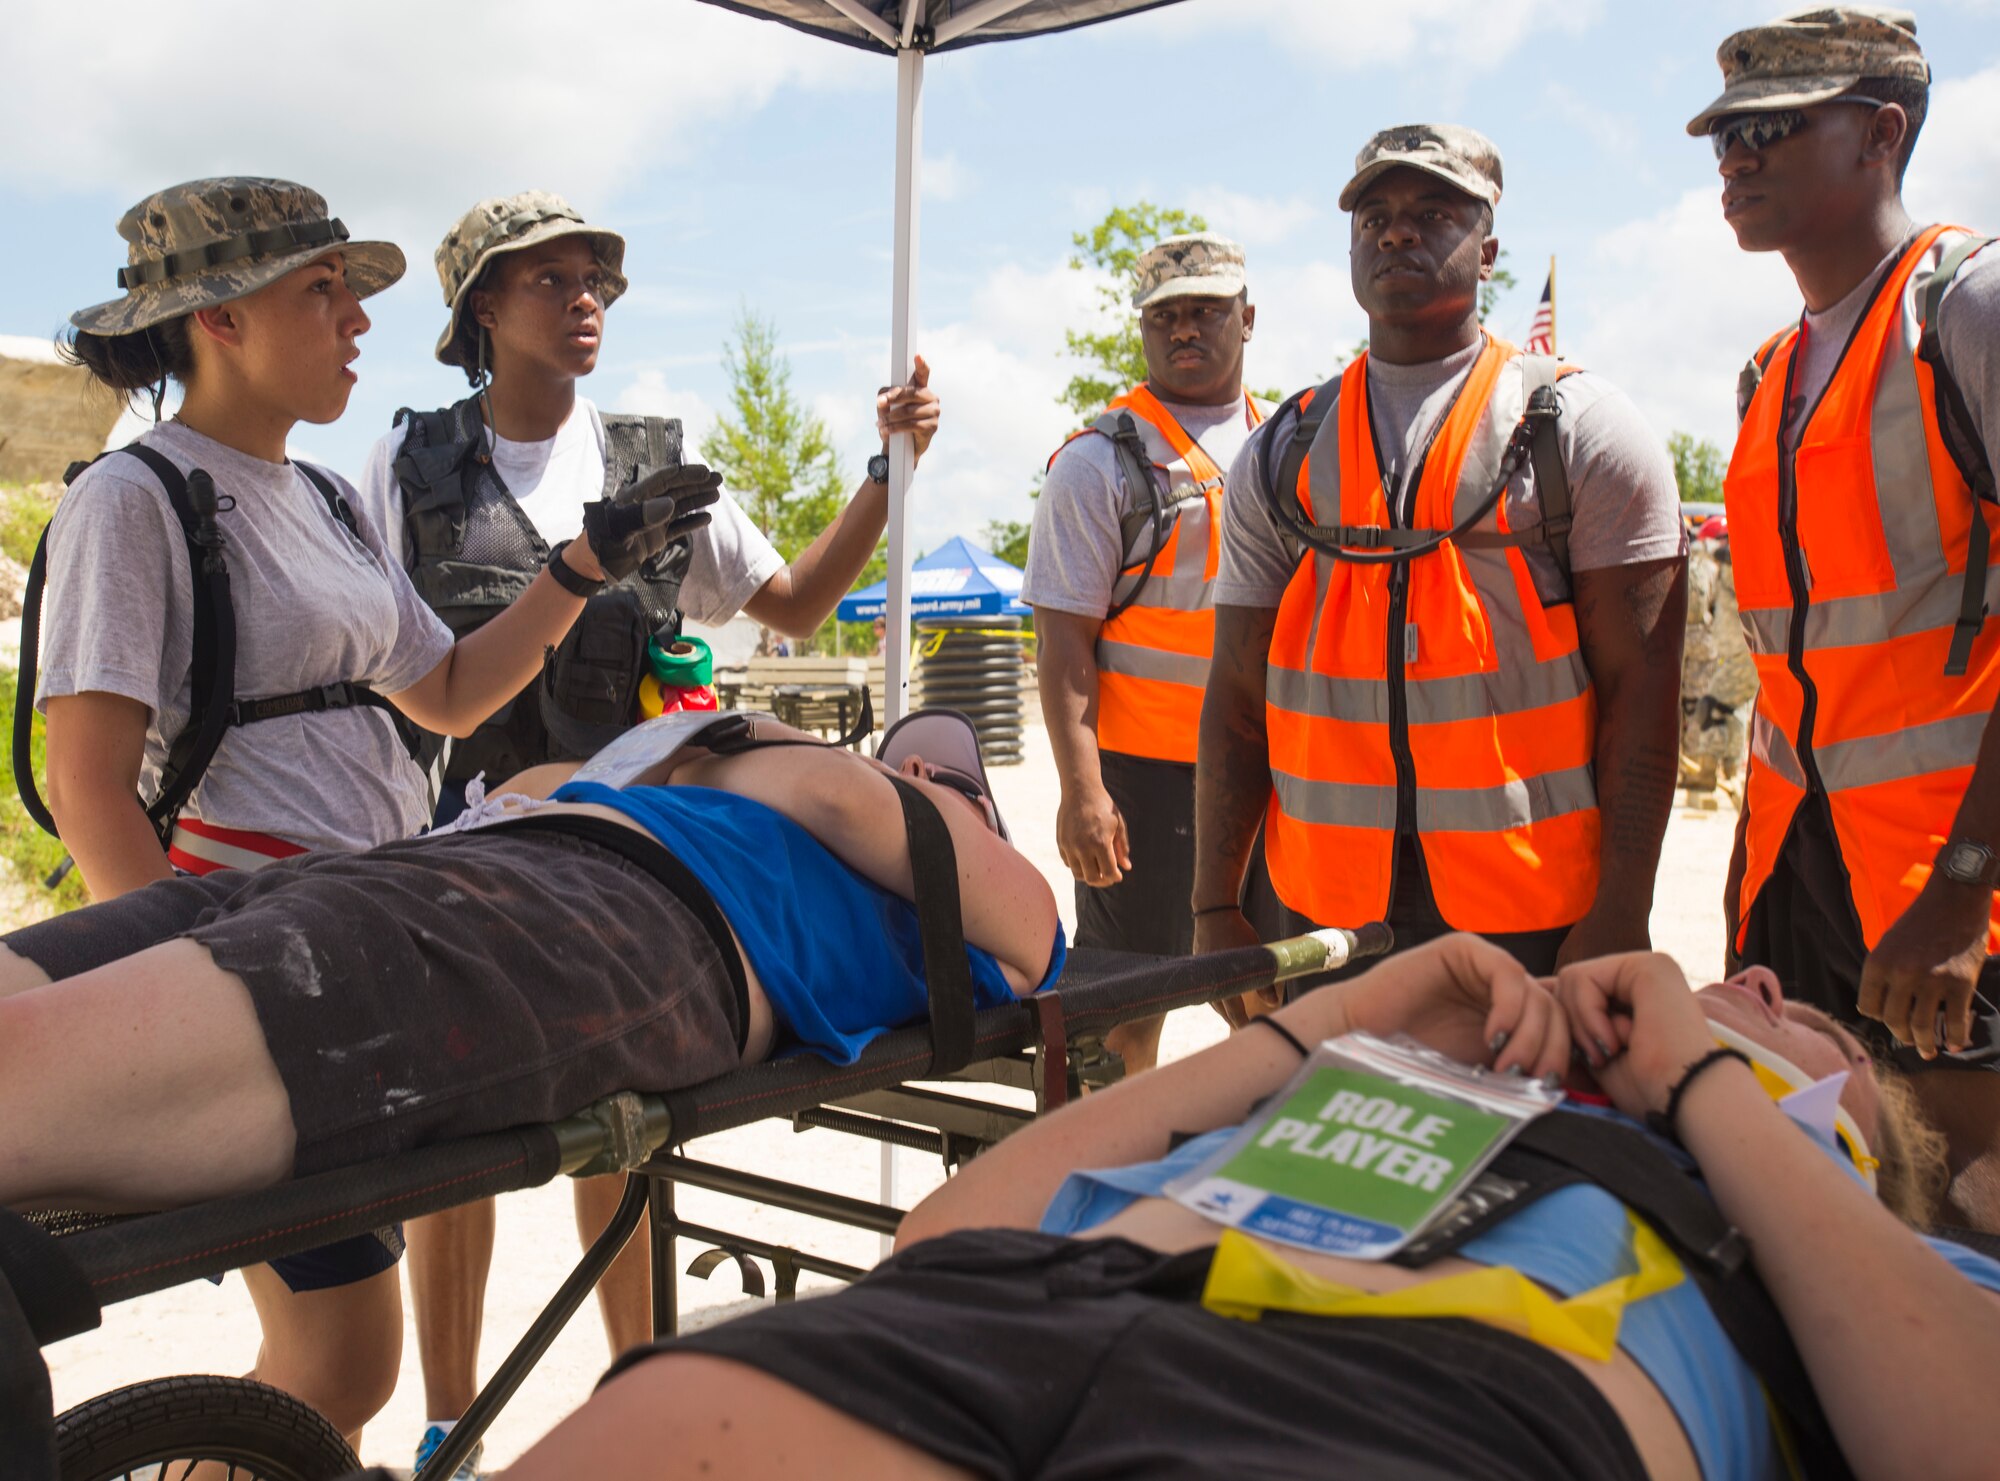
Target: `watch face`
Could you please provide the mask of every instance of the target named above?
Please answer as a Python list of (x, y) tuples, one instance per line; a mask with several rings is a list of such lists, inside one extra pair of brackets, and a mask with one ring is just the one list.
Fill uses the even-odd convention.
[(1960, 842), (1951, 847), (1944, 859), (1944, 871), (1948, 877), (1963, 883), (1985, 883), (1995, 857), (1990, 850), (1976, 843)]
[(870, 457), (867, 466), (867, 476), (871, 482), (886, 484), (889, 480), (889, 459), (884, 455), (879, 453)]

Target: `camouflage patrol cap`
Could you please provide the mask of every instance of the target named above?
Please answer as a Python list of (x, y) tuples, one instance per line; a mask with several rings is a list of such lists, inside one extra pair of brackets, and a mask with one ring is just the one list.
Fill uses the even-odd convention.
[(331, 252), (344, 254), (347, 284), (357, 297), (365, 298), (393, 284), (405, 271), (405, 256), (393, 243), (375, 241), (351, 242), (344, 224), (330, 216), (322, 195), (289, 181), (254, 177), (220, 177), (187, 182), (155, 193), (128, 210), (118, 223), (118, 234), (129, 242), (128, 265), (117, 276), (123, 297), (73, 313), (70, 321), (78, 330), (108, 336), (131, 333), (193, 311), (240, 298)]
[(1485, 136), (1467, 127), (1445, 124), (1415, 124), (1389, 128), (1375, 134), (1356, 156), (1355, 173), (1343, 188), (1337, 201), (1341, 211), (1352, 211), (1364, 188), (1381, 175), (1395, 168), (1412, 168), (1438, 177), (1469, 196), (1495, 207), (1502, 196), (1503, 167), (1499, 151)]
[(1801, 107), (1829, 101), (1870, 77), (1895, 77), (1928, 83), (1931, 72), (1916, 39), (1916, 18), (1907, 10), (1867, 6), (1827, 6), (1798, 11), (1767, 24), (1737, 32), (1722, 43), (1717, 53), (1725, 84), (1723, 93), (1687, 125), (1689, 135), (1709, 134), (1717, 120), (1730, 114)]
[(1203, 232), (1179, 235), (1163, 239), (1141, 255), (1136, 266), (1137, 285), (1132, 297), (1133, 308), (1140, 309), (1161, 301), (1188, 296), (1232, 298), (1246, 290), (1245, 260), (1242, 246), (1218, 235)]
[(626, 242), (617, 233), (589, 226), (563, 198), (551, 192), (532, 190), (481, 201), (459, 219), (435, 251), (435, 262), (450, 317), (434, 353), (440, 362), (469, 369), (456, 342), (466, 296), (492, 258), (570, 234), (587, 237), (606, 279), (599, 301), (606, 308), (625, 292), (628, 285), (621, 269)]

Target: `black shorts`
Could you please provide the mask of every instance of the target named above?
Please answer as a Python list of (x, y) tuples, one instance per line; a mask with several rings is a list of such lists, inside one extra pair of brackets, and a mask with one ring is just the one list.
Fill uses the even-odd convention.
[(310, 853), (257, 870), (171, 880), (8, 935), (2, 944), (61, 979), (181, 936), (202, 943), (219, 967), (245, 982), (288, 1096), (297, 1137), (295, 1176), (361, 1163), (432, 1142), (559, 1118), (617, 1090), (661, 1091), (695, 1084), (738, 1066), (747, 1019), (740, 959), (719, 950), (712, 907), (679, 898), (686, 871), (656, 843), (618, 824), (574, 815), (385, 845), (362, 854)]
[(928, 1240), (894, 1256), (846, 1292), (767, 1309), (688, 1336), (632, 1350), (610, 1370), (613, 1376), (656, 1353), (701, 1353), (760, 1370), (879, 1430), (983, 1477), (1078, 1481), (1082, 1478), (1365, 1477), (1372, 1481), (1544, 1481), (1551, 1476), (1640, 1481), (1645, 1472), (1622, 1423), (1598, 1390), (1565, 1361), (1521, 1338), (1465, 1320), (1326, 1319), (1273, 1314), (1253, 1323), (1218, 1317), (1198, 1305), (1209, 1251), (1169, 1257), (1120, 1239), (1072, 1240), (1023, 1231), (974, 1230)]
[(1117, 884), (1099, 888), (1076, 882), (1076, 946), (1166, 956), (1187, 956), (1193, 951), (1192, 889), (1194, 865), (1194, 766), (1100, 751), (1100, 764), (1104, 787), (1125, 821), (1133, 867)]
[(1778, 977), (1787, 996), (1817, 1006), (1853, 1030), (1876, 1053), (1907, 1073), (1953, 1069), (2000, 1069), (2000, 959), (1988, 959), (1973, 1004), (1973, 1030), (1970, 1048), (1962, 1053), (1943, 1053), (1928, 1061), (1895, 1039), (1883, 1023), (1859, 1014), (1858, 999), (1862, 968), (1868, 953), (1826, 799), (1812, 792), (1800, 803), (1769, 878), (1759, 891), (1745, 923), (1743, 963), (1768, 966)]

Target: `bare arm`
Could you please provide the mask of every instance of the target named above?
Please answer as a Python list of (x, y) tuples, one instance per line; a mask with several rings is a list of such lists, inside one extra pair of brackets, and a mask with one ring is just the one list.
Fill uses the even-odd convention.
[(1559, 960), (1565, 962), (1647, 947), (1654, 882), (1678, 773), (1680, 664), (1685, 630), (1686, 562), (1678, 557), (1574, 573), (1575, 607), (1581, 649), (1596, 693), (1597, 721), (1594, 766), (1601, 822), (1598, 892), (1594, 904), (1565, 940)]
[(100, 691), (50, 698), (47, 703), (48, 802), (53, 816), (94, 900), (101, 902), (173, 875), (173, 870), (136, 795), (151, 711), (143, 702)]
[[(888, 519), (888, 487), (864, 479), (839, 515), (789, 564), (777, 572), (745, 603), (744, 612), (763, 625), (793, 637), (810, 637), (830, 615), (872, 558)], [(883, 388), (877, 396), (877, 419), (885, 453), (891, 436), (907, 432), (914, 437), (915, 458), (920, 459), (939, 425), (940, 404), (936, 393), (928, 390), (929, 366), (917, 356), (915, 372), (908, 386)]]
[[(486, 718), (521, 691), (540, 674), (546, 649), (560, 643), (582, 610), (585, 599), (570, 593), (543, 569), (513, 603), (475, 631), (460, 639), (431, 671), (413, 685), (389, 697), (401, 711), (426, 729), (456, 737), (469, 736)], [(581, 538), (564, 550), (561, 560), (592, 580), (601, 573)]]
[(1056, 832), (1060, 858), (1078, 880), (1095, 888), (1116, 884), (1132, 866), (1126, 824), (1103, 785), (1097, 740), (1098, 671), (1094, 652), (1102, 620), (1048, 608), (1036, 608), (1037, 680), (1044, 721), (1060, 779), (1061, 793)]
[[(1256, 934), (1238, 907), (1253, 843), (1271, 794), (1265, 700), (1269, 650), (1278, 609), (1217, 606), (1213, 655), (1201, 714), (1196, 773), (1196, 861), (1191, 909), (1195, 911), (1195, 950), (1202, 952), (1255, 942)], [(1242, 1022), (1242, 1012), (1223, 1012), (1232, 1023)]]
[[(1298, 1053), (1273, 1032), (1236, 1033), (1209, 1049), (1126, 1080), (1026, 1126), (965, 1168), (906, 1216), (897, 1236), (902, 1245), (964, 1227), (1036, 1228), (1051, 1198), (1072, 1171), (1153, 1161), (1167, 1154), (1172, 1133), (1200, 1133), (1235, 1124), (1298, 1069)], [(1544, 1075), (1566, 1067), (1569, 1037), (1553, 1002), (1504, 951), (1472, 936), (1450, 936), (1398, 955), (1358, 978), (1310, 993), (1271, 1014), (1308, 1045), (1356, 1028), (1381, 1034), (1405, 1032), (1462, 1059)], [(1505, 1032), (1498, 1056), (1489, 1046)]]

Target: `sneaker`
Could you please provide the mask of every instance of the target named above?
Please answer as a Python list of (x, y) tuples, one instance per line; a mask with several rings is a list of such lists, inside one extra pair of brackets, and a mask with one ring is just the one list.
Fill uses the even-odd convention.
[[(420, 1471), (441, 1446), (448, 1432), (444, 1426), (432, 1423), (426, 1430), (416, 1451), (413, 1471)], [(483, 1454), (483, 1440), (476, 1443), (470, 1453), (453, 1474), (449, 1481), (481, 1481), (478, 1466)], [(438, 1481), (438, 1478), (427, 1478), (426, 1481)]]

